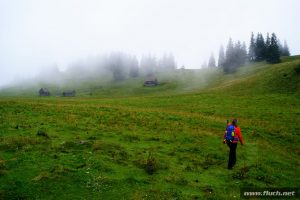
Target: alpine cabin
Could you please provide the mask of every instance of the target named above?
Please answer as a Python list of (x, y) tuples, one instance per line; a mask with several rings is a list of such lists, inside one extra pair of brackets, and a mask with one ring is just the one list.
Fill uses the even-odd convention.
[(39, 96), (50, 96), (50, 93), (48, 89), (46, 88), (41, 88), (39, 91)]

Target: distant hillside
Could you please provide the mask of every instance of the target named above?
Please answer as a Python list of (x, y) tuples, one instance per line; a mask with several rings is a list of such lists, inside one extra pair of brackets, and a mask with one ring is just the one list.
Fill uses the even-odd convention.
[(61, 96), (62, 91), (66, 90), (75, 89), (78, 97), (98, 97), (121, 96), (159, 95), (184, 93), (189, 92), (209, 91), (210, 92), (223, 92), (235, 94), (240, 94), (275, 93), (281, 93), (288, 94), (293, 93), (300, 94), (300, 56), (284, 57), (282, 63), (273, 65), (267, 64), (265, 62), (253, 63), (248, 64), (238, 69), (238, 71), (232, 74), (224, 74), (221, 69), (204, 69), (198, 70), (182, 69), (167, 73), (155, 74), (160, 84), (155, 87), (144, 87), (143, 84), (146, 79), (145, 76), (127, 79), (123, 81), (114, 82), (109, 79), (105, 80), (95, 77), (88, 79), (78, 80), (68, 77), (67, 81), (62, 84), (52, 83), (54, 84), (33, 81), (15, 86), (5, 88), (0, 91), (0, 96), (38, 96), (38, 90), (42, 87), (48, 88), (53, 96)]
[(109, 78), (103, 80), (103, 76), (80, 79), (67, 77), (64, 82), (59, 84), (40, 81), (30, 81), (0, 90), (0, 96), (37, 96), (40, 88), (46, 88), (51, 92), (51, 96), (61, 96), (62, 91), (67, 90), (75, 90), (78, 97), (97, 97), (120, 96), (132, 96), (166, 94), (175, 94), (190, 91), (197, 89), (203, 89), (207, 87), (221, 76), (223, 72), (221, 69), (178, 69), (178, 70), (161, 73), (156, 73), (155, 76), (159, 82), (158, 86), (152, 87), (145, 87), (144, 82), (148, 78), (145, 76), (140, 76), (135, 78), (131, 78), (121, 81), (113, 81)]
[(256, 94), (269, 93), (296, 94), (300, 95), (300, 56), (284, 57), (282, 62), (278, 64), (270, 65), (263, 62), (256, 63), (239, 68), (237, 72), (233, 74), (224, 75), (212, 85), (206, 89), (210, 91), (214, 91), (218, 92), (223, 91), (227, 93), (238, 94)]

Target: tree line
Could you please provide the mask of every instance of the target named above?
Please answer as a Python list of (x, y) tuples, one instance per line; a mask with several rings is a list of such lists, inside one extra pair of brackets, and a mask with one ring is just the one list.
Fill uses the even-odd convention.
[(113, 53), (106, 59), (105, 64), (109, 71), (111, 71), (113, 76), (114, 81), (119, 81), (124, 80), (130, 77), (132, 78), (137, 77), (141, 75), (146, 76), (152, 76), (157, 72), (161, 72), (173, 70), (177, 68), (174, 56), (171, 53), (167, 55), (167, 54), (158, 59), (154, 56), (150, 55), (146, 56), (142, 56), (142, 57), (139, 63), (138, 60), (135, 56), (119, 52), (117, 53)]
[(266, 61), (272, 64), (278, 63), (281, 61), (280, 58), (282, 56), (289, 56), (290, 54), (289, 48), (285, 40), (283, 46), (278, 39), (275, 33), (271, 33), (271, 38), (268, 32), (265, 40), (261, 33), (257, 33), (256, 38), (252, 32), (248, 51), (245, 42), (241, 42), (239, 41), (235, 42), (230, 38), (227, 45), (226, 50), (223, 49), (225, 48), (221, 45), (219, 52), (218, 61), (217, 65), (213, 54), (210, 56), (207, 67), (216, 67), (216, 66), (223, 68), (225, 73), (230, 73), (235, 71), (239, 67), (243, 65), (247, 62), (251, 62)]
[[(174, 56), (170, 53), (158, 58), (152, 55), (143, 55), (139, 61), (136, 56), (121, 52), (115, 52), (108, 55), (97, 57), (95, 61), (84, 63), (75, 63), (69, 71), (72, 74), (77, 74), (81, 77), (87, 76), (85, 77), (93, 76), (97, 74), (105, 74), (106, 78), (112, 76), (113, 81), (121, 81), (130, 78), (134, 78), (140, 76), (152, 76), (159, 72), (169, 72), (176, 69), (177, 67)], [(247, 62), (267, 61), (269, 63), (276, 63), (280, 62), (280, 56), (289, 56), (290, 54), (286, 40), (282, 46), (274, 33), (266, 35), (266, 41), (261, 33), (256, 34), (256, 38), (252, 32), (248, 51), (245, 42), (238, 41), (234, 41), (230, 38), (226, 47), (226, 50), (221, 44), (218, 57), (218, 61), (217, 63), (212, 52), (207, 65), (205, 62), (201, 67), (219, 67), (223, 69), (225, 73), (230, 73), (235, 71), (238, 67), (242, 66)], [(185, 69), (183, 65), (181, 69)]]
[(143, 76), (153, 76), (158, 73), (167, 73), (176, 69), (177, 65), (175, 58), (172, 53), (166, 54), (160, 57), (157, 57), (153, 55), (144, 55), (139, 59), (135, 55), (122, 52), (114, 52), (104, 55), (99, 55), (92, 57), (90, 57), (84, 60), (79, 60), (69, 65), (69, 66), (64, 72), (60, 72), (57, 67), (56, 70), (48, 76), (51, 80), (55, 79), (59, 79), (63, 76), (62, 73), (65, 73), (65, 78), (70, 79), (76, 77), (81, 80), (85, 80), (103, 77), (103, 80), (111, 80), (115, 82), (125, 80), (129, 78), (133, 78)]

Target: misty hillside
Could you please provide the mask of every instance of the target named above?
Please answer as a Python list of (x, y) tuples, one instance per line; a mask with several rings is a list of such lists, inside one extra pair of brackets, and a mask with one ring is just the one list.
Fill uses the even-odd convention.
[(300, 0), (270, 1), (229, 1), (130, 0), (126, 1), (112, 0), (90, 0), (0, 1), (0, 199), (56, 199), (61, 200), (78, 199), (182, 200), (211, 199), (278, 198), (295, 199), (300, 197), (300, 128), (300, 29), (297, 25), (300, 5)]
[[(21, 91), (18, 87), (3, 90), (1, 95), (25, 95), (14, 97), (1, 97), (0, 102), (0, 148), (2, 153), (0, 157), (0, 199), (223, 199), (241, 199), (240, 194), (241, 189), (246, 187), (261, 188), (292, 188), (299, 183), (299, 161), (300, 85), (300, 56), (283, 58), (283, 63), (272, 65), (261, 62), (241, 67), (233, 74), (224, 74), (222, 70), (216, 69), (190, 70), (176, 70), (171, 73), (156, 74), (160, 84), (155, 87), (143, 87), (144, 77), (131, 78), (117, 82), (107, 81), (87, 80), (69, 85), (47, 86), (54, 96), (40, 98), (37, 94), (38, 86), (33, 86)], [(222, 141), (226, 120), (234, 117), (238, 118), (245, 146), (238, 145), (236, 166), (231, 170), (227, 170), (228, 148)], [(78, 91), (76, 97), (66, 98), (57, 95), (64, 88), (72, 87)]]
[(142, 75), (135, 77), (130, 77), (126, 79), (118, 81), (113, 81), (112, 74), (107, 74), (103, 76), (103, 71), (96, 73), (91, 73), (88, 71), (75, 71), (52, 76), (57, 78), (52, 80), (49, 77), (29, 80), (20, 84), (4, 88), (0, 92), (0, 96), (38, 96), (38, 90), (41, 88), (47, 88), (51, 93), (51, 97), (57, 97), (61, 96), (62, 92), (66, 90), (76, 90), (76, 97), (98, 97), (121, 96), (128, 96), (177, 94), (196, 91), (208, 91), (213, 92), (226, 91), (226, 93), (238, 94), (245, 93), (254, 95), (258, 93), (295, 93), (299, 94), (300, 87), (299, 74), (300, 56), (284, 57), (283, 63), (271, 65), (264, 62), (252, 63), (246, 65), (240, 68), (234, 73), (228, 74), (224, 74), (222, 69), (217, 68), (195, 69), (178, 69), (156, 72), (154, 76), (158, 79), (159, 85), (154, 87), (144, 87), (144, 81), (148, 79), (146, 75)]
[(219, 91), (221, 90), (227, 93), (236, 94), (246, 94), (250, 95), (263, 94), (273, 93), (286, 94), (300, 94), (300, 56), (292, 56), (283, 58), (282, 63), (277, 64), (273, 65), (267, 64), (263, 62), (256, 63), (252, 65), (248, 65), (239, 69), (236, 73), (222, 76), (220, 79), (216, 80), (216, 82), (208, 88), (210, 92), (211, 91)]

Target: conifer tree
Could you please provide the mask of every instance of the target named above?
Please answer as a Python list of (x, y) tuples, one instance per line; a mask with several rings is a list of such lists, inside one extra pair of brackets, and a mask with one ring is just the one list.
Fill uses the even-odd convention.
[(268, 55), (267, 62), (272, 63), (279, 63), (280, 61), (280, 51), (277, 38), (275, 34), (276, 33), (272, 33), (269, 49), (268, 47)]
[(265, 59), (266, 58), (265, 53), (266, 53), (266, 49), (264, 39), (262, 34), (260, 33), (257, 34), (255, 49), (255, 60), (257, 61), (261, 61)]
[(235, 61), (235, 54), (233, 42), (231, 38), (230, 38), (227, 45), (225, 56), (226, 59), (225, 60), (223, 68), (225, 73), (229, 73), (234, 71), (236, 67), (235, 64), (234, 59)]
[(154, 75), (154, 74), (157, 70), (157, 66), (158, 66), (156, 57), (152, 56), (153, 55), (150, 55), (146, 56), (142, 56), (140, 63), (140, 68), (144, 75), (150, 76)]
[(241, 58), (243, 62), (241, 63), (244, 64), (245, 64), (247, 60), (247, 49), (246, 44), (247, 43), (243, 42), (241, 52)]
[(175, 59), (172, 53), (171, 53), (167, 55), (166, 54), (160, 59), (158, 61), (158, 65), (159, 69), (157, 70), (164, 70), (162, 71), (168, 70), (166, 71), (171, 70), (175, 70), (177, 68), (176, 64)]
[(225, 59), (225, 55), (223, 45), (220, 46), (218, 61), (218, 67), (223, 67), (224, 65)]
[(277, 38), (277, 43), (279, 48), (280, 56), (284, 56), (282, 55), (284, 51), (283, 50), (283, 45), (282, 45), (280, 40), (278, 39)]
[(290, 53), (289, 48), (285, 39), (284, 43), (281, 54), (283, 56), (290, 56)]
[(251, 36), (249, 48), (249, 52), (248, 55), (249, 61), (255, 61), (256, 58), (255, 54), (255, 50), (256, 48), (254, 36), (253, 32), (252, 31)]
[(270, 52), (269, 54), (270, 50), (271, 40), (268, 32), (267, 34), (265, 46), (266, 49), (265, 54), (265, 58), (268, 59), (270, 55), (269, 56)]
[(139, 75), (139, 66), (137, 58), (134, 56), (131, 60), (130, 64), (129, 75), (131, 77), (138, 77)]
[(211, 55), (209, 59), (208, 66), (209, 68), (213, 68), (217, 66), (216, 65), (215, 59), (213, 53), (211, 53)]

